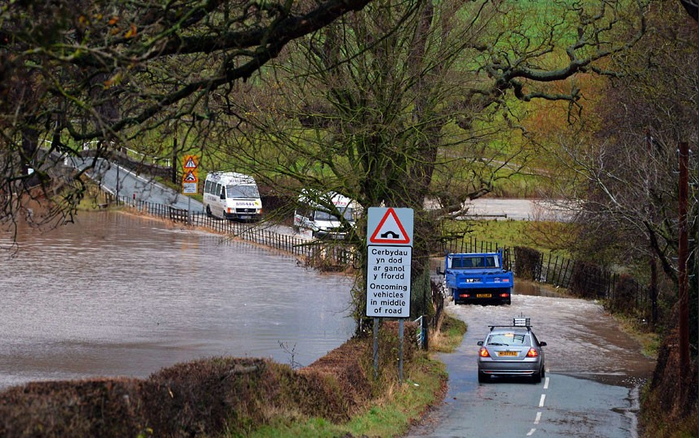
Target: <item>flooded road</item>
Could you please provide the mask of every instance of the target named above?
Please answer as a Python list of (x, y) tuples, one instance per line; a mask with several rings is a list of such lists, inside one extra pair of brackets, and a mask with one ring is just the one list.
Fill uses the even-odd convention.
[[(449, 305), (446, 309), (449, 314), (468, 323), (468, 330), (462, 343), (454, 353), (439, 355), (449, 374), (448, 391), (443, 404), (429, 415), (423, 423), (412, 428), (406, 437), (483, 437), (483, 427), (487, 424), (488, 436), (573, 437), (637, 437), (637, 419), (639, 388), (652, 373), (656, 361), (641, 354), (639, 343), (621, 330), (615, 320), (597, 303), (580, 299), (560, 297), (554, 290), (538, 290), (539, 286), (517, 282), (511, 306)], [(508, 325), (517, 316), (530, 317), (533, 330), (540, 341), (546, 341), (546, 378), (538, 385), (527, 379), (499, 379), (486, 383), (479, 383), (477, 377), (478, 341), (484, 339), (491, 325)]]
[(226, 241), (221, 236), (170, 227), (162, 222), (120, 212), (80, 213), (77, 222), (44, 233), (20, 226), (17, 237), (20, 247), (14, 255), (5, 249), (12, 243), (9, 235), (0, 233), (0, 388), (36, 380), (72, 379), (102, 376), (145, 377), (163, 367), (190, 360), (214, 356), (269, 357), (278, 362), (304, 367), (352, 337), (354, 326), (349, 314), (351, 279), (335, 274), (323, 274), (298, 266), (296, 259), (247, 243)]

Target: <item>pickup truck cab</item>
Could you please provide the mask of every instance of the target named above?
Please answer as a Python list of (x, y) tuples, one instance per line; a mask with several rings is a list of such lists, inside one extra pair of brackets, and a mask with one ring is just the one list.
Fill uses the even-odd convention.
[(449, 253), (445, 255), (444, 268), (437, 271), (444, 276), (444, 287), (453, 300), (455, 304), (480, 303), (511, 304), (511, 297), (514, 285), (514, 277), (512, 272), (504, 267), (502, 251), (488, 253)]

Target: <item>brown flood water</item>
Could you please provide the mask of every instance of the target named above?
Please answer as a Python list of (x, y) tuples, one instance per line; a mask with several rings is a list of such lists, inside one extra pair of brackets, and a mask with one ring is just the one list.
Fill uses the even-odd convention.
[(227, 241), (218, 235), (169, 227), (162, 222), (122, 213), (80, 213), (76, 223), (45, 232), (20, 226), (17, 239), (20, 245), (18, 252), (7, 251), (11, 241), (9, 234), (0, 232), (0, 388), (38, 380), (57, 380), (109, 376), (145, 377), (161, 368), (177, 363), (211, 356), (268, 357), (278, 362), (302, 366), (308, 365), (351, 337), (354, 327), (349, 311), (351, 279), (336, 274), (323, 274), (298, 266), (296, 259), (248, 243)]

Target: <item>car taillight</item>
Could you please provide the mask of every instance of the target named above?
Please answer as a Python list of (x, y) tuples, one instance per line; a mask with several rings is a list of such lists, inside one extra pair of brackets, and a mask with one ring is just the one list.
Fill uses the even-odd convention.
[(538, 355), (538, 351), (536, 349), (532, 348), (530, 348), (527, 354), (527, 357), (537, 357)]
[(481, 347), (479, 351), (479, 356), (482, 357), (490, 357), (488, 350), (484, 347)]

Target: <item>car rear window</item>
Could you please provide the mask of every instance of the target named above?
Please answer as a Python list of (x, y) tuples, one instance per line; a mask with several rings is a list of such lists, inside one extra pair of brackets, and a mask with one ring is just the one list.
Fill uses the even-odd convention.
[(509, 332), (507, 333), (495, 333), (490, 335), (488, 339), (487, 344), (501, 344), (507, 346), (530, 345), (530, 335), (527, 333), (521, 333)]

